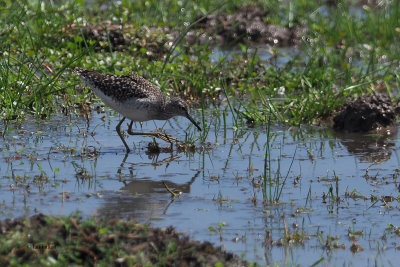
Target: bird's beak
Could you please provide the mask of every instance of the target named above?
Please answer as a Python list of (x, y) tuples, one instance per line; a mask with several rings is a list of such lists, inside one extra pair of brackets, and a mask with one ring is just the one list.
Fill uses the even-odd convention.
[(201, 127), (200, 127), (194, 119), (188, 114), (185, 116), (197, 127), (199, 131), (202, 131)]

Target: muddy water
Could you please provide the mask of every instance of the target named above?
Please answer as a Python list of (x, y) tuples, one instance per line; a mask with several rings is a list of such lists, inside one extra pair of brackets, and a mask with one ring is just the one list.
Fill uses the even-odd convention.
[[(303, 265), (307, 266), (321, 260), (321, 266), (345, 265), (370, 266), (396, 265), (400, 258), (397, 248), (400, 242), (394, 231), (387, 231), (389, 223), (399, 227), (399, 214), (397, 198), (399, 194), (398, 176), (399, 172), (398, 134), (386, 137), (354, 135), (338, 135), (326, 128), (290, 128), (271, 126), (268, 144), (266, 129), (241, 129), (233, 131), (233, 120), (228, 115), (226, 130), (216, 114), (205, 114), (210, 128), (206, 140), (209, 147), (192, 153), (175, 153), (148, 154), (146, 148), (151, 139), (147, 137), (128, 137), (127, 142), (135, 149), (126, 157), (123, 145), (114, 129), (118, 119), (111, 111), (106, 114), (93, 114), (89, 124), (82, 118), (53, 117), (49, 122), (30, 120), (21, 124), (2, 125), (3, 137), (0, 142), (0, 215), (2, 219), (38, 213), (67, 215), (79, 210), (84, 217), (94, 215), (134, 219), (162, 227), (170, 225), (198, 240), (208, 240), (259, 264)], [(183, 140), (186, 132), (193, 133), (193, 129), (185, 118), (166, 122), (148, 122), (143, 125), (143, 132), (160, 126), (169, 133)], [(162, 183), (182, 192), (180, 197), (172, 199)], [(265, 157), (267, 149), (267, 178), (266, 195), (262, 191)], [(286, 232), (286, 237), (299, 237), (299, 241), (291, 241), (289, 245), (281, 245)], [(354, 253), (350, 249), (353, 243), (361, 246), (365, 250)], [(332, 250), (326, 247), (328, 235), (339, 238), (331, 242)], [(341, 248), (332, 248), (336, 242)], [(160, 140), (159, 145), (169, 146)]]

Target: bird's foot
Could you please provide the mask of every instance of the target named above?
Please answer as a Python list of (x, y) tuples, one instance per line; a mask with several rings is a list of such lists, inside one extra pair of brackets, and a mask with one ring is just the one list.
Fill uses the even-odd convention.
[(179, 140), (175, 138), (174, 138), (170, 135), (164, 133), (158, 132), (143, 132), (137, 133), (139, 132), (134, 132), (129, 128), (127, 132), (130, 135), (135, 135), (152, 136), (161, 139), (169, 143), (175, 143), (179, 142)]
[(154, 132), (154, 136), (165, 141), (169, 143), (177, 143), (179, 140), (175, 138), (170, 135), (163, 133), (158, 132)]

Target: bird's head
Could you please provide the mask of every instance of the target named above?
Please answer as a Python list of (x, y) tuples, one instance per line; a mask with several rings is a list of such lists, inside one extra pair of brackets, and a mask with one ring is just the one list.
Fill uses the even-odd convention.
[(186, 102), (182, 99), (178, 97), (172, 97), (171, 99), (167, 101), (165, 108), (165, 112), (168, 117), (181, 116), (185, 117), (188, 119), (201, 131), (200, 127), (194, 119), (190, 116), (189, 112), (189, 108)]

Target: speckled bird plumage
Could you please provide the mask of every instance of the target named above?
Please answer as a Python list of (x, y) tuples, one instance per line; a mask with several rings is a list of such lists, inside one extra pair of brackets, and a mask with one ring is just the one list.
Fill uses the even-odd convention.
[(133, 121), (166, 120), (176, 116), (183, 116), (187, 118), (200, 130), (201, 129), (189, 114), (189, 109), (185, 101), (178, 97), (173, 97), (167, 101), (160, 88), (135, 73), (127, 75), (102, 74), (95, 71), (76, 67), (72, 70), (79, 75), (95, 92), (106, 104), (127, 118)]
[(76, 67), (73, 71), (76, 73), (91, 87), (101, 91), (107, 96), (111, 97), (120, 102), (123, 102), (130, 98), (142, 98), (155, 99), (164, 102), (164, 96), (160, 89), (152, 83), (140, 76), (135, 73), (128, 75), (102, 74), (95, 71)]

